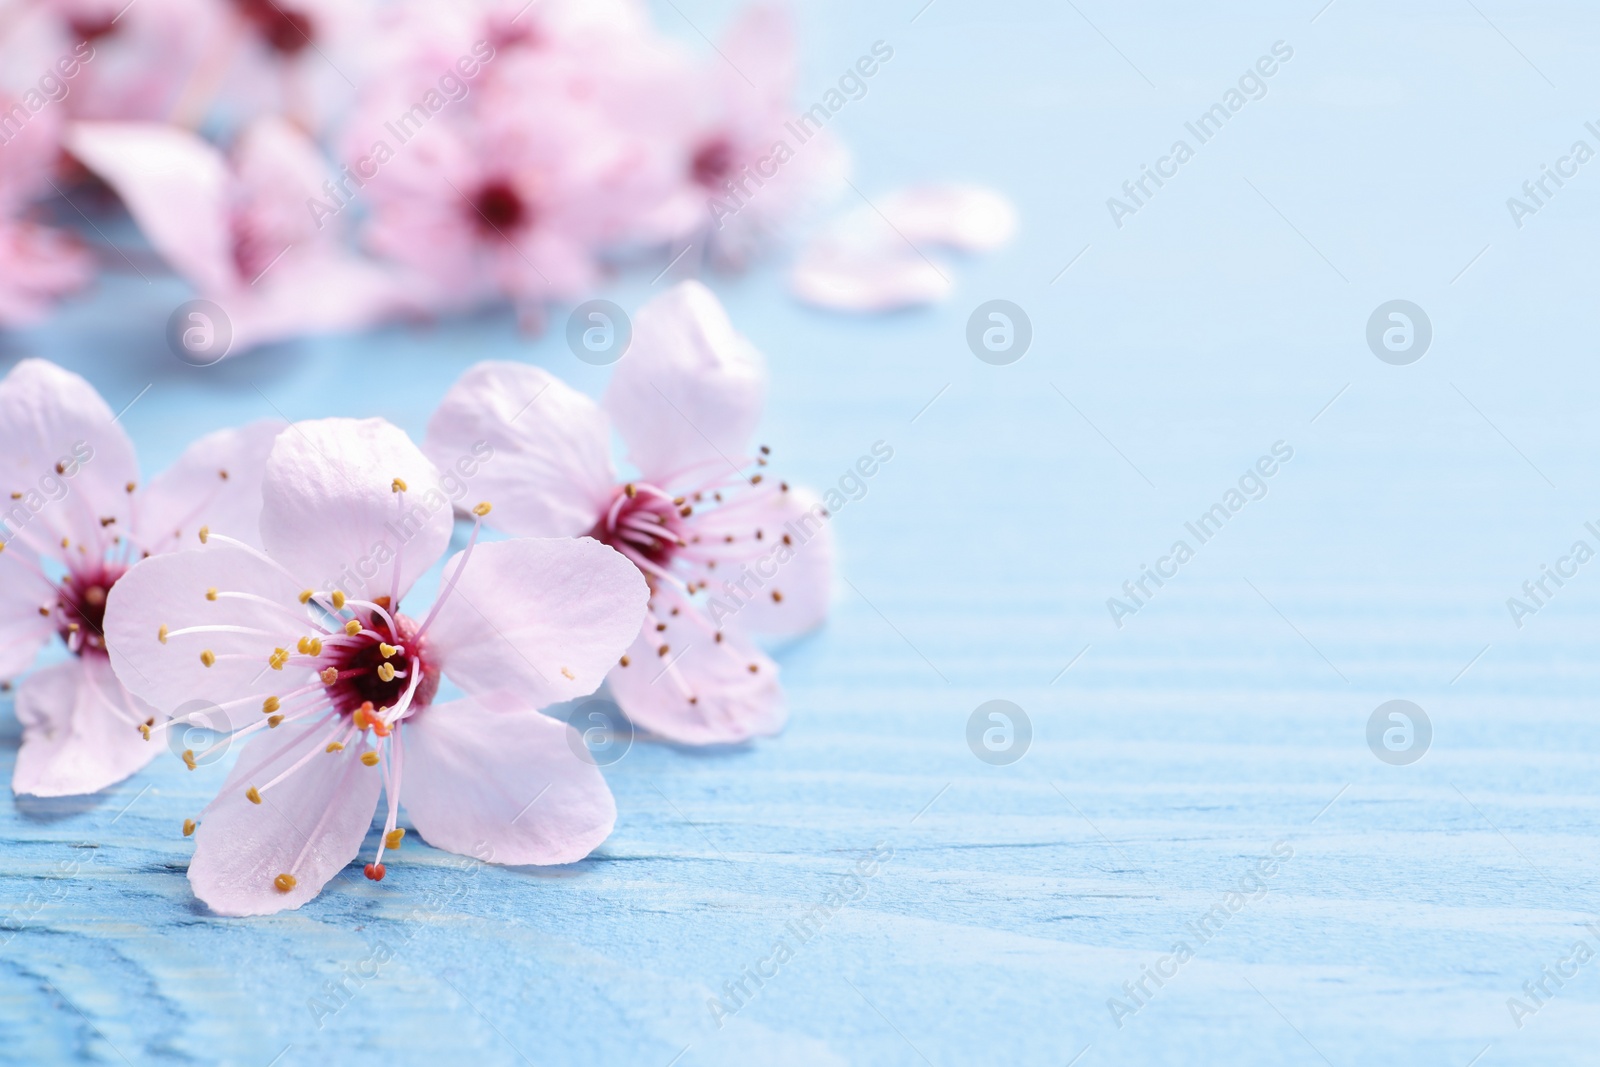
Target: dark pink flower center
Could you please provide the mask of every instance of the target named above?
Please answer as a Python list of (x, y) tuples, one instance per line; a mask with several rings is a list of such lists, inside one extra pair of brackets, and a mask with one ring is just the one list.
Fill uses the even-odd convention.
[(675, 498), (655, 486), (641, 483), (631, 483), (617, 489), (611, 505), (587, 535), (623, 553), (651, 577), (651, 565), (664, 571), (671, 566), (674, 555), (684, 544), (685, 520), (690, 510), (682, 497)]
[(357, 614), (365, 630), (353, 640), (340, 644), (328, 643), (321, 660), (338, 673), (337, 679), (326, 686), (326, 693), (334, 708), (343, 715), (350, 716), (365, 703), (379, 711), (399, 706), (412, 686), (412, 672), (419, 669), (423, 677), (417, 682), (409, 704), (412, 714), (431, 703), (440, 685), (440, 671), (425, 653), (425, 639), (418, 639), (416, 622), (405, 615), (394, 615), (394, 627), (380, 614)]
[(480, 230), (485, 236), (502, 235), (521, 228), (534, 220), (532, 208), (511, 183), (503, 179), (494, 179), (480, 186), (473, 198), (474, 220)]
[(308, 15), (271, 0), (238, 0), (238, 5), (245, 19), (252, 24), (265, 43), (273, 50), (287, 56), (293, 56), (311, 45), (314, 37), (314, 26)]
[(121, 563), (107, 562), (68, 574), (59, 585), (57, 602), (54, 615), (60, 635), (71, 651), (80, 656), (88, 653), (105, 655), (104, 620), (107, 597), (114, 584), (128, 569)]
[(713, 188), (721, 185), (732, 173), (734, 162), (734, 148), (726, 137), (716, 137), (703, 143), (693, 155), (690, 166), (692, 179), (704, 187)]

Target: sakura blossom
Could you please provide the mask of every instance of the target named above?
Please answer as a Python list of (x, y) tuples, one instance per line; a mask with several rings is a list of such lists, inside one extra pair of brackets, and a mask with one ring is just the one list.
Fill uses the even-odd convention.
[[(254, 720), (233, 734), (248, 741), (216, 798), (199, 815), (189, 879), (197, 896), (219, 915), (265, 914), (302, 906), (359, 854), (382, 795), (388, 799), (382, 829), (364, 871), (375, 882), (386, 877), (385, 854), (400, 848), (402, 800), (414, 828), (435, 847), (507, 864), (559, 864), (580, 860), (607, 838), (615, 818), (615, 804), (597, 768), (576, 756), (567, 727), (536, 709), (593, 692), (638, 631), (649, 592), (637, 568), (612, 548), (592, 538), (532, 538), (481, 543), (482, 502), (466, 547), (446, 563), (440, 593), (431, 605), (406, 612), (412, 584), (446, 553), (454, 517), (438, 471), (401, 430), (382, 420), (329, 419), (295, 424), (279, 436), (265, 465), (259, 548), (237, 537), (202, 529), (196, 550), (152, 558), (130, 568), (107, 599), (106, 637), (128, 662), (117, 673), (140, 700), (169, 712), (194, 699)], [(439, 700), (447, 679), (465, 693), (458, 699)]]
[(25, 325), (39, 321), (59, 299), (86, 286), (93, 279), (94, 257), (75, 235), (38, 219), (41, 199), (54, 195), (53, 184), (59, 150), (61, 113), (46, 108), (35, 113), (21, 100), (8, 100), (0, 89), (0, 327)]
[(55, 637), (63, 642), (68, 657), (27, 674), (18, 687), (15, 707), (24, 732), (11, 783), (14, 793), (49, 796), (95, 793), (145, 767), (158, 750), (145, 737), (165, 716), (119, 683), (115, 660), (133, 678), (146, 668), (125, 659), (105, 635), (105, 615), (110, 595), (136, 562), (177, 552), (205, 522), (252, 539), (261, 505), (260, 481), (270, 443), (282, 426), (271, 421), (210, 434), (193, 443), (172, 467), (146, 484), (140, 482), (134, 448), (105, 401), (80, 377), (43, 360), (23, 360), (0, 381), (0, 613), (0, 677), (11, 678), (28, 668)]
[[(795, 636), (820, 624), (827, 614), (833, 538), (826, 511), (810, 493), (768, 476), (770, 449), (750, 443), (764, 404), (766, 376), (761, 354), (732, 325), (715, 295), (698, 282), (682, 282), (647, 305), (635, 316), (633, 342), (614, 373), (601, 406), (537, 367), (511, 362), (480, 362), (454, 384), (430, 422), (423, 449), (439, 463), (477, 439), (490, 442), (498, 459), (481, 484), (495, 499), (494, 525), (517, 536), (589, 536), (616, 549), (648, 582), (649, 603), (642, 627), (608, 673), (609, 690), (630, 719), (665, 738), (695, 744), (735, 742), (780, 731), (787, 715), (776, 664), (747, 635)], [(610, 458), (610, 430), (617, 427), (637, 476), (621, 479)]]
[(726, 32), (715, 54), (702, 59), (687, 99), (678, 107), (643, 113), (675, 124), (676, 185), (665, 212), (676, 212), (683, 221), (685, 236), (704, 243), (715, 264), (739, 268), (784, 238), (843, 190), (849, 171), (849, 155), (834, 133), (796, 108), (797, 49), (791, 16), (780, 5), (760, 4), (742, 11)]
[(230, 318), (234, 348), (244, 348), (308, 332), (341, 332), (368, 326), (404, 304), (395, 275), (349, 251), (338, 239), (340, 229), (322, 227), (306, 208), (308, 198), (320, 194), (332, 175), (316, 146), (292, 125), (278, 119), (261, 119), (244, 130), (228, 158), (199, 137), (175, 126), (141, 123), (78, 123), (68, 132), (68, 145), (74, 155), (115, 189), (159, 253), (205, 297), (219, 304)]

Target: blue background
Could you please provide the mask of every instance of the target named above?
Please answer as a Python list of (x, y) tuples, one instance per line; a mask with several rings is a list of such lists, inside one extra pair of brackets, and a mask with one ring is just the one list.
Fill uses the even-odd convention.
[[(1108, 3), (945, 0), (860, 4), (806, 4), (800, 98), (809, 105), (880, 38), (896, 55), (835, 121), (857, 154), (856, 186), (868, 199), (910, 182), (963, 178), (1003, 189), (1022, 212), (1018, 240), (994, 256), (954, 262), (955, 298), (934, 309), (861, 319), (808, 311), (785, 296), (781, 261), (715, 284), (737, 323), (769, 356), (774, 386), (763, 433), (785, 478), (826, 488), (881, 439), (895, 455), (835, 520), (841, 560), (830, 624), (780, 653), (793, 719), (781, 738), (710, 753), (642, 742), (606, 772), (621, 813), (614, 836), (588, 860), (565, 869), (476, 869), (412, 840), (380, 886), (351, 871), (301, 911), (258, 920), (215, 920), (189, 894), (181, 819), (198, 812), (224, 775), (164, 761), (98, 799), (0, 804), (0, 1061), (10, 1062), (499, 1063), (1553, 1064), (1593, 1063), (1600, 962), (1589, 962), (1518, 1028), (1506, 1003), (1581, 940), (1596, 952), (1595, 658), (1600, 563), (1590, 563), (1519, 629), (1505, 603), (1598, 521), (1594, 261), (1600, 161), (1591, 162), (1519, 229), (1505, 203), (1598, 120), (1600, 9), (1574, 2)], [(384, 415), (418, 436), (443, 389), (474, 359), (526, 358), (597, 394), (607, 373), (574, 360), (558, 331), (530, 340), (504, 315), (275, 347), (201, 371), (174, 361), (161, 341), (166, 315), (187, 293), (128, 250), (152, 280), (121, 267), (39, 329), (4, 339), (3, 362), (40, 354), (85, 373), (117, 409), (151, 386), (124, 418), (150, 474), (203, 431), (264, 416)], [(1279, 440), (1295, 458), (1136, 615), (1114, 626), (1105, 604)], [(1115, 226), (1105, 204), (1280, 39), (1294, 56), (1138, 213)], [(720, 1029), (706, 1006), (878, 842), (894, 849), (860, 900), (841, 912)], [(1141, 1010), (1117, 1023), (1108, 1006), (1281, 840), (1294, 854)], [(1023, 306), (1035, 330), (1026, 358), (1001, 368), (977, 361), (963, 340), (968, 314), (992, 297)], [(1396, 297), (1424, 307), (1435, 337), (1420, 363), (1390, 367), (1366, 348), (1367, 316)], [(1032, 746), (1010, 767), (980, 763), (965, 740), (973, 709), (992, 698), (1016, 701), (1032, 720)], [(1395, 697), (1424, 707), (1435, 736), (1420, 763), (1391, 767), (1367, 748), (1368, 716)], [(393, 958), (320, 1028), (307, 1001), (383, 945)], [(656, 13), (669, 33), (716, 36), (733, 5), (675, 0)], [(632, 310), (670, 280), (623, 276), (603, 294)], [(0, 771), (9, 775), (18, 729), (0, 697)]]

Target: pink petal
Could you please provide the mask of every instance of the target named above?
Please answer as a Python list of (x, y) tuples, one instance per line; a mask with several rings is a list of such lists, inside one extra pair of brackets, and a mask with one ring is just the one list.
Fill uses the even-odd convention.
[(616, 820), (615, 802), (597, 766), (577, 755), (583, 745), (573, 727), (523, 707), (514, 697), (490, 695), (480, 700), (470, 698), (430, 707), (403, 726), (405, 755), (401, 796), (416, 830), (434, 847), (510, 865), (572, 863), (585, 857), (607, 838)]
[(292, 247), (277, 262), (264, 265), (256, 283), (223, 301), (233, 330), (230, 352), (241, 352), (257, 346), (294, 337), (358, 331), (395, 314), (412, 304), (397, 272), (335, 247)]
[(135, 724), (158, 714), (122, 688), (105, 658), (92, 654), (46, 667), (24, 679), (17, 692), (16, 713), (24, 731), (11, 785), (16, 795), (61, 796), (95, 793), (112, 785), (141, 769), (166, 747), (158, 741), (146, 741)]
[(152, 480), (136, 500), (134, 539), (146, 552), (154, 553), (197, 545), (196, 533), (201, 525), (250, 544), (258, 544), (261, 507), (261, 485), (272, 444), (286, 424), (276, 419), (258, 421), (237, 429), (225, 429), (208, 434), (191, 444), (173, 465)]
[(74, 543), (86, 542), (93, 548), (111, 537), (99, 520), (111, 518), (116, 529), (127, 529), (129, 512), (127, 485), (139, 477), (133, 445), (105, 402), (85, 379), (44, 360), (28, 359), (17, 364), (0, 383), (0, 522), (29, 542), (63, 556), (58, 544), (61, 535), (69, 535)]
[[(453, 526), (453, 510), (435, 469), (402, 431), (382, 419), (328, 419), (294, 424), (279, 435), (270, 454), (263, 486), (262, 543), (269, 555), (308, 586), (367, 599), (390, 595), (393, 567), (400, 569), (400, 595), (446, 551)], [(402, 495), (392, 488), (396, 478), (408, 487)]]
[(0, 325), (29, 325), (45, 317), (54, 301), (89, 284), (95, 276), (94, 257), (79, 239), (65, 232), (33, 223), (0, 217)]
[(204, 293), (222, 293), (237, 285), (237, 272), (232, 263), (229, 209), (230, 179), (221, 153), (197, 135), (182, 128), (151, 123), (80, 122), (70, 126), (66, 140), (68, 150), (116, 191), (150, 242), (174, 268)]
[[(374, 816), (383, 778), (382, 768), (362, 765), (356, 745), (331, 754), (321, 751), (333, 736), (333, 728), (289, 724), (260, 734), (246, 746), (218, 795), (202, 812), (188, 876), (196, 896), (218, 914), (236, 916), (269, 914), (302, 906), (356, 856)], [(259, 806), (247, 799), (246, 789), (263, 785), (310, 753), (310, 761), (263, 795)], [(286, 872), (297, 882), (289, 892), (279, 891), (273, 881)]]
[(1016, 211), (1009, 201), (995, 191), (975, 186), (952, 184), (913, 187), (897, 191), (879, 199), (876, 207), (906, 239), (918, 246), (941, 245), (966, 252), (990, 251), (1006, 243), (1014, 235), (1017, 224)]
[[(790, 273), (790, 291), (803, 302), (827, 309), (856, 312), (878, 312), (934, 303), (947, 299), (953, 289), (948, 265), (934, 265), (910, 248), (890, 246), (884, 238), (859, 230), (846, 235), (836, 231), (815, 237), (802, 251)], [(863, 226), (883, 226), (881, 220), (863, 220)]]
[[(628, 651), (629, 665), (614, 667), (608, 677), (610, 691), (617, 704), (635, 724), (670, 740), (688, 744), (736, 743), (757, 736), (777, 734), (788, 717), (775, 663), (734, 630), (725, 630), (722, 642), (716, 642), (708, 625), (679, 617), (670, 618), (667, 631), (659, 632), (648, 622)], [(666, 657), (658, 653), (662, 642), (669, 648)]]
[[(713, 65), (714, 69), (732, 67), (752, 79), (765, 107), (786, 112), (792, 104), (791, 98), (796, 78), (796, 48), (793, 21), (787, 8), (776, 4), (754, 4), (742, 11), (725, 32), (721, 51), (727, 57), (725, 62), (719, 58)], [(736, 74), (740, 85), (744, 80)]]
[(805, 632), (823, 623), (829, 608), (834, 557), (832, 519), (825, 516), (817, 496), (801, 488), (766, 495), (762, 505), (704, 512), (705, 520), (694, 523), (708, 551), (714, 551), (725, 533), (736, 535), (738, 555), (748, 553), (753, 529), (760, 529), (769, 550), (754, 561), (728, 562), (713, 572), (721, 577), (708, 589), (708, 609), (719, 624), (734, 618), (736, 626), (756, 633), (787, 637)]
[[(299, 636), (311, 633), (309, 624), (296, 627), (295, 618), (306, 614), (297, 599), (301, 587), (258, 554), (216, 540), (192, 550), (153, 556), (136, 564), (114, 584), (107, 598), (104, 629), (113, 667), (127, 688), (169, 716), (195, 700), (236, 707), (239, 725), (260, 717), (260, 700), (310, 683), (312, 675), (306, 668), (269, 669), (270, 657), (275, 647), (293, 648)], [(163, 643), (159, 630), (221, 625), (267, 631), (265, 635), (228, 633), (170, 634)], [(218, 656), (214, 666), (204, 667), (200, 654), (207, 649)], [(223, 593), (244, 593), (263, 598), (270, 603), (219, 595)], [(206, 598), (212, 587), (220, 591), (217, 601)]]
[[(444, 673), (472, 695), (512, 690), (532, 708), (592, 694), (639, 630), (648, 597), (648, 588), (639, 570), (618, 552), (590, 538), (573, 539), (522, 539), (477, 545), (462, 577), (445, 601), (427, 636), (428, 645), (438, 656)], [(460, 554), (446, 564), (446, 575), (456, 574)]]
[(452, 386), (430, 421), (423, 449), (447, 479), (461, 487), (456, 502), (469, 506), (480, 500), (492, 502), (494, 527), (521, 536), (544, 537), (578, 536), (594, 528), (615, 491), (616, 477), (610, 458), (608, 419), (594, 402), (538, 367), (510, 362), (485, 362), (474, 365)]
[(0, 680), (9, 680), (30, 666), (38, 652), (55, 632), (55, 621), (38, 613), (41, 606), (55, 606), (56, 591), (32, 573), (22, 560), (25, 554), (33, 561), (33, 555), (19, 545), (0, 552)]
[(761, 354), (734, 329), (718, 299), (701, 283), (686, 280), (645, 305), (634, 318), (632, 343), (614, 372), (603, 402), (628, 447), (629, 457), (648, 481), (663, 481), (695, 464), (741, 462), (763, 409), (767, 377)]

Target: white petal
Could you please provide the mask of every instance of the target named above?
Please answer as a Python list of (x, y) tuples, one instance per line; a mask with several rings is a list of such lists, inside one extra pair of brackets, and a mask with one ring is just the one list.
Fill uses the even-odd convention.
[(219, 430), (195, 441), (172, 466), (153, 479), (135, 498), (134, 541), (149, 553), (197, 545), (196, 534), (201, 525), (249, 544), (259, 544), (262, 481), (272, 444), (286, 424), (276, 419), (259, 421), (240, 428)]
[[(400, 595), (447, 550), (453, 524), (453, 510), (434, 467), (402, 431), (382, 419), (328, 419), (294, 424), (278, 436), (268, 461), (264, 482), (261, 539), (269, 555), (308, 586), (368, 599), (389, 595), (397, 555), (400, 574), (398, 589)], [(404, 494), (393, 491), (395, 478), (406, 484)]]
[(433, 846), (501, 864), (562, 864), (583, 859), (608, 836), (615, 822), (616, 805), (600, 771), (591, 761), (579, 757), (582, 745), (574, 728), (519, 705), (513, 697), (490, 696), (480, 700), (470, 698), (428, 708), (403, 726), (405, 757), (401, 797), (415, 828)]
[[(0, 539), (9, 540), (18, 531), (29, 542), (66, 558), (55, 541), (69, 534), (74, 544), (87, 543), (92, 552), (129, 524), (128, 485), (139, 477), (133, 445), (105, 402), (85, 379), (44, 360), (28, 359), (17, 364), (0, 383), (0, 525)], [(116, 520), (107, 527), (102, 519)]]
[(648, 303), (634, 317), (632, 342), (610, 381), (603, 403), (627, 445), (630, 459), (648, 481), (665, 481), (692, 465), (742, 463), (764, 406), (767, 373), (760, 352), (733, 327), (717, 298), (699, 282), (685, 281)]
[(460, 503), (492, 502), (491, 525), (514, 535), (533, 537), (578, 536), (589, 532), (601, 517), (616, 488), (616, 475), (610, 459), (609, 422), (596, 403), (538, 367), (510, 362), (485, 362), (474, 365), (452, 386), (431, 419), (423, 447)]
[(100, 791), (135, 773), (167, 748), (159, 740), (145, 740), (135, 724), (158, 714), (123, 689), (104, 657), (92, 654), (48, 666), (24, 679), (17, 693), (16, 710), (24, 735), (17, 756), (12, 785), (14, 793), (41, 796), (83, 795)]
[[(321, 751), (333, 734), (330, 728), (290, 724), (258, 735), (241, 754), (221, 791), (201, 815), (188, 876), (197, 897), (221, 915), (261, 915), (299, 907), (316, 896), (327, 882), (357, 856), (376, 809), (383, 777), (381, 768), (362, 765), (355, 745), (331, 754)], [(261, 805), (247, 799), (247, 789), (262, 786), (309, 753), (310, 761), (263, 795)], [(281, 874), (293, 875), (296, 885), (284, 893), (273, 882)]]
[[(294, 648), (299, 637), (314, 633), (299, 602), (297, 584), (255, 553), (216, 540), (193, 550), (154, 556), (138, 563), (116, 582), (107, 599), (104, 627), (112, 665), (125, 686), (168, 716), (194, 701), (218, 704), (282, 694), (311, 682), (311, 672), (302, 666), (275, 670), (268, 665), (274, 648)], [(173, 632), (190, 627), (220, 625), (267, 631), (264, 635), (219, 632), (169, 635), (164, 643), (159, 636), (162, 626)], [(260, 703), (251, 700), (240, 712), (245, 722), (259, 716)], [(209, 650), (219, 657), (212, 667), (205, 666), (200, 655)], [(263, 598), (270, 603), (222, 595), (241, 593)], [(217, 601), (206, 598), (210, 588), (219, 590)]]
[[(522, 539), (477, 545), (460, 580), (445, 601), (426, 638), (444, 673), (472, 695), (514, 690), (533, 708), (592, 694), (639, 630), (648, 597), (647, 585), (637, 568), (616, 551), (590, 538), (573, 539)], [(462, 556), (458, 555), (446, 564), (446, 575), (455, 575)]]

